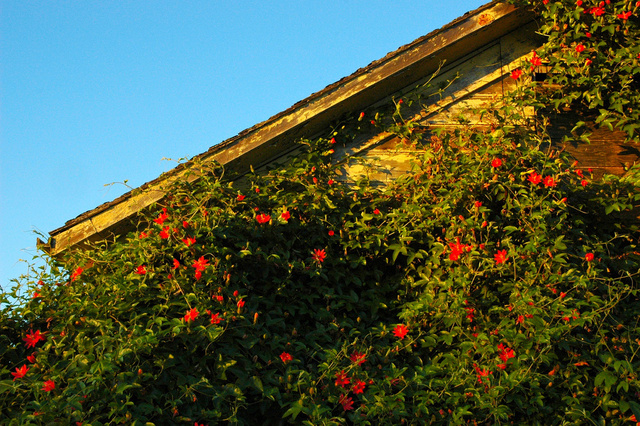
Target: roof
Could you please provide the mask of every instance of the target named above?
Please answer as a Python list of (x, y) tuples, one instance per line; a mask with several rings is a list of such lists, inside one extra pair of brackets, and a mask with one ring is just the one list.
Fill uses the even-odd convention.
[(72, 247), (82, 247), (85, 243), (112, 238), (129, 230), (131, 220), (137, 213), (162, 199), (169, 184), (177, 179), (184, 178), (194, 163), (216, 161), (225, 166), (225, 175), (238, 177), (248, 172), (251, 166), (257, 168), (291, 152), (295, 147), (295, 141), (303, 137), (311, 137), (321, 131), (328, 124), (349, 112), (360, 111), (426, 76), (435, 72), (443, 61), (451, 62), (470, 53), (491, 41), (520, 27), (533, 20), (533, 15), (530, 11), (518, 8), (503, 1), (496, 0), (464, 15), (444, 26), (394, 51), (317, 92), (270, 118), (212, 147), (207, 151), (138, 188), (67, 221), (64, 226), (50, 232), (48, 243), (39, 242), (39, 246), (52, 255), (57, 255)]

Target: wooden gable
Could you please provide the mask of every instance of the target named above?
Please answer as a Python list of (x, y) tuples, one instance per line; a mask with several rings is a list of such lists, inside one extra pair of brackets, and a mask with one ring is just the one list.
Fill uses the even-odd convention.
[[(497, 101), (517, 83), (510, 76), (511, 71), (519, 67), (544, 40), (536, 34), (537, 25), (531, 13), (501, 1), (494, 1), (407, 45), (316, 93), (279, 114), (211, 148), (193, 159), (200, 162), (216, 161), (225, 166), (226, 175), (238, 180), (253, 167), (257, 169), (281, 161), (296, 153), (296, 140), (321, 136), (329, 124), (346, 115), (353, 115), (363, 111), (370, 113), (408, 94), (433, 93), (433, 87), (447, 86), (440, 96), (426, 98), (425, 102), (406, 109), (410, 116), (424, 126), (457, 126), (461, 114), (473, 124), (482, 125), (481, 119), (468, 111)], [(87, 243), (114, 238), (131, 230), (132, 219), (141, 211), (162, 199), (169, 184), (178, 179), (197, 179), (197, 174), (187, 174), (194, 161), (182, 165), (135, 190), (67, 222), (64, 226), (51, 232), (49, 241), (40, 245), (52, 255), (57, 255), (72, 247), (82, 247)], [(336, 149), (335, 156), (359, 155), (375, 162), (377, 169), (372, 179), (385, 183), (407, 170), (407, 152), (396, 149), (398, 141), (388, 133), (370, 132), (359, 139)], [(604, 164), (590, 166), (621, 173), (620, 157), (599, 155)], [(557, 120), (555, 130), (559, 143), (572, 118), (563, 117)], [(356, 165), (344, 169), (344, 179), (356, 179), (365, 171)], [(569, 146), (578, 157), (597, 158), (596, 154)], [(611, 151), (607, 142), (612, 136), (608, 134), (601, 137), (601, 148)], [(424, 85), (437, 73), (429, 88)], [(637, 151), (624, 161), (637, 158)], [(623, 154), (628, 154), (628, 148), (620, 148)]]

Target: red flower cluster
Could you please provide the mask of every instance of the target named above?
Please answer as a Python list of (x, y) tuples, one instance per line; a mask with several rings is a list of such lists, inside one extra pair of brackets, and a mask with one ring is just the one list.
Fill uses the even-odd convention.
[(448, 258), (452, 261), (456, 261), (461, 257), (459, 256), (465, 252), (466, 251), (467, 252), (471, 251), (472, 247), (469, 245), (461, 244), (458, 237), (456, 237), (456, 242), (454, 243), (449, 243), (449, 245), (452, 251), (451, 252)]
[(282, 352), (284, 353), (280, 354), (280, 358), (284, 364), (286, 364), (291, 361), (293, 360), (293, 359), (292, 355), (286, 352)]
[(366, 382), (362, 381), (358, 379), (355, 379), (354, 382), (352, 389), (354, 394), (359, 394), (363, 393), (366, 385)]
[(489, 379), (489, 375), (493, 373), (489, 370), (481, 369), (474, 363), (473, 366), (476, 372), (478, 383), (483, 383), (483, 378), (486, 377), (488, 382)]
[(196, 280), (199, 280), (208, 265), (208, 260), (205, 259), (202, 255), (192, 266), (196, 269), (195, 276)]
[(354, 351), (354, 352), (350, 357), (351, 362), (358, 365), (361, 365), (366, 361), (365, 354), (359, 353), (358, 351)]
[(632, 11), (626, 11), (628, 12), (624, 12), (617, 15), (618, 18), (626, 21), (633, 13)]
[(264, 214), (260, 214), (256, 216), (256, 221), (260, 224), (268, 223), (271, 219), (271, 216), (269, 215)]
[(168, 218), (167, 209), (163, 207), (162, 212), (156, 219), (152, 220), (159, 225), (162, 225), (167, 218)]
[(345, 370), (341, 370), (341, 371), (335, 374), (336, 379), (335, 382), (335, 386), (340, 386), (344, 388), (346, 388), (350, 383), (350, 379), (344, 371)]
[(26, 348), (34, 347), (38, 342), (42, 340), (43, 342), (45, 339), (44, 334), (41, 333), (40, 330), (36, 330), (35, 332), (27, 333), (26, 337), (22, 339), (26, 342)]
[(537, 56), (537, 52), (535, 51), (534, 50), (533, 55), (529, 60), (529, 61), (531, 64), (530, 70), (533, 71), (534, 68), (538, 66), (542, 65), (542, 61), (540, 57)]
[(73, 273), (71, 276), (71, 282), (75, 281), (83, 272), (84, 271), (82, 267), (78, 267)]
[(535, 171), (529, 175), (528, 180), (534, 185), (538, 185), (542, 180), (542, 176), (538, 174)]
[(339, 398), (339, 402), (342, 406), (344, 411), (348, 411), (353, 409), (353, 399), (345, 394), (341, 394)]
[(188, 237), (182, 240), (187, 246), (188, 247), (196, 243), (196, 239), (192, 237)]
[(506, 367), (506, 362), (510, 359), (515, 357), (515, 351), (505, 346), (502, 343), (497, 346), (499, 358), (501, 359), (502, 363), (503, 364), (498, 364), (498, 367), (504, 370)]
[(213, 313), (209, 310), (205, 311), (210, 315), (210, 323), (214, 325), (215, 325), (219, 324), (222, 320), (219, 313)]
[(169, 226), (165, 226), (160, 233), (161, 240), (162, 239), (168, 239), (170, 235), (169, 232), (170, 232), (170, 228)]
[(191, 308), (193, 309), (188, 310), (185, 316), (184, 317), (184, 321), (188, 323), (196, 319), (199, 314), (199, 313), (196, 308)]

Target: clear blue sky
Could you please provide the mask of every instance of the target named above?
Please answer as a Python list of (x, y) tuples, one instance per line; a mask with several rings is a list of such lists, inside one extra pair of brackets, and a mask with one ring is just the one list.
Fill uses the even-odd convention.
[(345, 0), (267, 2), (263, 1), (60, 1), (2, 0), (0, 10), (0, 286), (8, 290), (9, 280), (27, 272), (26, 262), (36, 253), (34, 229), (46, 235), (74, 217), (126, 192), (124, 185), (105, 187), (108, 183), (126, 181), (135, 188), (174, 166), (161, 158), (191, 157), (257, 123), (407, 43), (488, 2), (484, 0), (395, 1)]

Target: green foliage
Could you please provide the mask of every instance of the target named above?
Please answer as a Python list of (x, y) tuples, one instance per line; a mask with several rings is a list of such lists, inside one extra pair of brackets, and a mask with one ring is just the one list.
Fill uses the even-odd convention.
[(639, 203), (640, 168), (632, 168), (622, 179), (611, 175), (597, 181), (568, 158), (549, 149), (544, 127), (521, 126), (520, 107), (540, 102), (526, 85), (502, 108), (491, 111), (497, 122), (490, 131), (468, 127), (426, 134), (400, 115), (403, 104), (394, 102), (389, 119), (379, 113), (373, 124), (399, 136), (406, 145), (414, 146), (412, 170), (384, 188), (364, 180), (348, 183), (341, 178), (345, 163), (334, 160), (331, 149), (368, 128), (356, 118), (340, 132), (329, 131), (325, 138), (301, 141), (299, 152), (284, 166), (233, 184), (224, 180), (220, 166), (204, 164), (192, 166), (193, 178), (174, 183), (163, 202), (138, 217), (136, 232), (94, 248), (71, 253), (63, 260), (48, 259), (49, 267), (24, 284), (30, 297), (0, 311), (0, 420), (5, 424), (191, 424), (198, 423), (279, 424), (283, 422), (311, 424), (614, 423), (640, 416), (639, 392), (640, 308), (638, 277), (640, 272), (637, 222), (630, 219)]
[(594, 117), (599, 125), (611, 129), (617, 129), (626, 133), (629, 140), (638, 141), (640, 133), (640, 46), (639, 42), (640, 2), (625, 0), (594, 1), (590, 0), (549, 0), (545, 1), (523, 0), (512, 0), (512, 2), (525, 7), (533, 7), (542, 18), (540, 33), (547, 37), (547, 41), (537, 53), (541, 64), (528, 63), (523, 66), (545, 74), (546, 92), (538, 91), (538, 100), (543, 104), (557, 109), (570, 108), (584, 112)]

